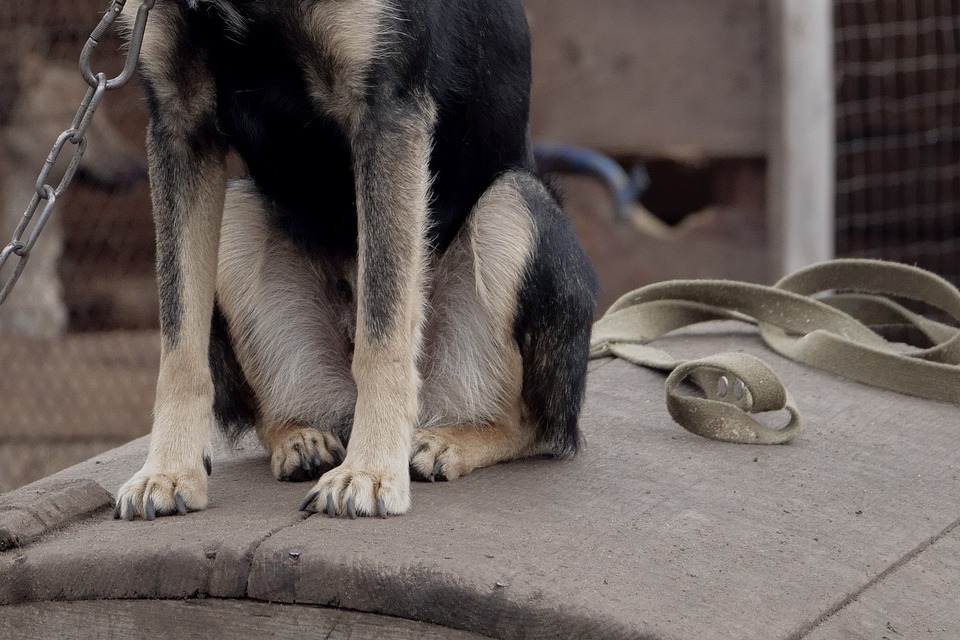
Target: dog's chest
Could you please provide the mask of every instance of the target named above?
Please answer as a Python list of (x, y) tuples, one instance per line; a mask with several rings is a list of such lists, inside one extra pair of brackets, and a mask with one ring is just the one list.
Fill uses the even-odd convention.
[[(191, 44), (197, 47), (215, 85), (217, 128), (245, 162), (259, 189), (279, 206), (276, 213), (292, 235), (302, 238), (322, 238), (325, 245), (349, 248), (355, 241), (355, 195), (350, 138), (352, 122), (363, 101), (374, 45), (367, 36), (375, 31), (359, 25), (360, 16), (345, 10), (375, 7), (373, 2), (362, 0), (269, 3), (234, 0), (227, 15), (224, 3), (188, 11), (187, 26)], [(325, 194), (323, 212), (316, 210), (317, 192)]]
[(282, 3), (265, 3), (246, 0), (215, 0), (206, 8), (203, 3), (195, 9), (195, 19), (205, 21), (206, 47), (218, 84), (224, 85), (219, 93), (220, 100), (230, 102), (244, 92), (261, 92), (267, 87), (306, 97), (313, 110), (334, 119), (344, 128), (350, 127), (363, 103), (374, 61), (390, 46), (386, 39), (392, 18), (385, 0), (322, 0)]

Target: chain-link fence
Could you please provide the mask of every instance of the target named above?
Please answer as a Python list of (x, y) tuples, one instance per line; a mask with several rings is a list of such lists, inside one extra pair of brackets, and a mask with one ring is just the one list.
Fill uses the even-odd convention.
[(932, 270), (960, 285), (960, 0), (835, 0), (837, 95), (837, 255), (881, 258), (913, 264)]
[[(56, 205), (53, 216), (32, 252), (22, 278), (0, 310), (0, 492), (30, 481), (148, 432), (158, 356), (156, 333), (157, 299), (153, 277), (154, 244), (143, 145), (146, 117), (139, 88), (135, 82), (125, 89), (107, 94), (88, 132), (88, 147), (77, 178)], [(78, 54), (108, 4), (105, 0), (4, 0), (0, 5), (0, 247), (6, 244), (32, 196), (37, 175), (58, 134), (70, 125), (87, 87), (79, 72)], [(96, 49), (94, 67), (113, 76), (122, 68), (121, 42), (112, 34)]]

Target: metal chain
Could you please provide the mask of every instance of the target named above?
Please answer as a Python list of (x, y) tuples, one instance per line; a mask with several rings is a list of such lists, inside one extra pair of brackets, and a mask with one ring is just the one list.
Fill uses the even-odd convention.
[[(4, 302), (25, 268), (29, 255), (45, 225), (53, 212), (57, 199), (62, 196), (75, 174), (86, 147), (86, 132), (105, 92), (120, 88), (129, 82), (136, 68), (149, 11), (153, 8), (156, 0), (144, 0), (139, 8), (131, 34), (128, 52), (123, 69), (116, 77), (109, 79), (104, 72), (94, 73), (91, 64), (94, 49), (122, 12), (126, 0), (113, 0), (112, 4), (88, 39), (80, 55), (80, 71), (89, 88), (69, 128), (60, 134), (53, 146), (37, 178), (35, 192), (8, 244), (0, 252), (0, 274), (8, 259), (15, 255), (18, 259), (13, 270), (0, 289), (0, 305)], [(75, 147), (64, 175), (56, 187), (47, 184), (47, 179), (68, 142)]]

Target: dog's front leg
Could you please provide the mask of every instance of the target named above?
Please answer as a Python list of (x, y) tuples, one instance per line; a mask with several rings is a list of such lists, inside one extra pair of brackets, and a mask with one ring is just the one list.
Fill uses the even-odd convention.
[(226, 183), (225, 152), (214, 123), (212, 95), (204, 102), (201, 91), (182, 101), (169, 90), (163, 102), (153, 104), (148, 140), (151, 186), (157, 237), (157, 262), (162, 346), (152, 434), (147, 460), (141, 470), (119, 490), (115, 515), (130, 519), (198, 510), (207, 507), (207, 477), (210, 467), (213, 390), (208, 359), (208, 350), (216, 277), (218, 246)]
[(300, 506), (302, 510), (325, 511), (331, 515), (387, 515), (407, 512), (410, 502), (409, 455), (418, 407), (419, 376), (417, 366), (423, 312), (426, 245), (425, 231), (429, 184), (428, 164), (434, 118), (433, 106), (426, 100), (370, 108), (356, 125), (353, 147), (359, 221), (358, 313), (353, 370), (358, 392), (354, 421), (345, 459), (341, 466), (325, 474)]

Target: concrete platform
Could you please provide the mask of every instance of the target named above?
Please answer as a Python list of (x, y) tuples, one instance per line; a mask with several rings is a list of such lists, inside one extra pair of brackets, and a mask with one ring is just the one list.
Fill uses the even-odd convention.
[(0, 497), (0, 638), (73, 637), (265, 637), (301, 633), (339, 638), (811, 638), (959, 638), (960, 629), (960, 412), (956, 407), (878, 391), (790, 363), (766, 350), (750, 330), (727, 324), (717, 329), (662, 340), (665, 350), (686, 357), (741, 350), (761, 356), (782, 376), (804, 415), (806, 430), (794, 444), (772, 447), (721, 444), (688, 434), (670, 420), (663, 402), (663, 376), (616, 360), (594, 362), (583, 420), (589, 448), (575, 461), (534, 460), (496, 466), (452, 483), (414, 484), (412, 513), (401, 517), (352, 521), (302, 516), (296, 507), (310, 485), (275, 482), (270, 476), (265, 455), (255, 445), (218, 453), (211, 482), (211, 507), (207, 511), (149, 522), (112, 520), (112, 494), (143, 462), (145, 438)]

